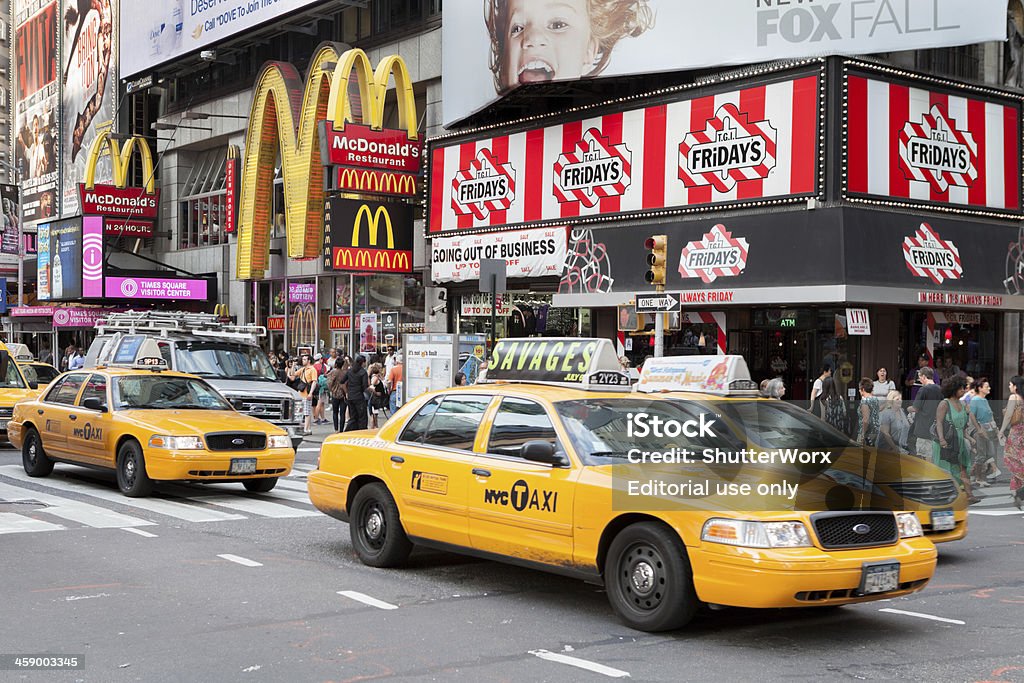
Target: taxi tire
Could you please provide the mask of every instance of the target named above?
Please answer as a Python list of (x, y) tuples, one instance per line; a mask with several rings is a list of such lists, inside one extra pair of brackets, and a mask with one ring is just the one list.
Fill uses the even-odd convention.
[(244, 480), (243, 485), (247, 491), (257, 493), (265, 493), (271, 491), (277, 485), (278, 479), (277, 477), (270, 477), (268, 478), (264, 478)]
[[(413, 547), (402, 526), (398, 509), (394, 499), (386, 487), (380, 483), (369, 483), (360, 488), (354, 497), (350, 522), (350, 533), (352, 544), (361, 562), (369, 566), (384, 568), (399, 566), (407, 559)], [(375, 539), (368, 530), (368, 524), (375, 524), (380, 531)], [(375, 515), (376, 521), (370, 521)]]
[[(27, 475), (31, 477), (45, 477), (50, 475), (54, 468), (54, 462), (45, 454), (40, 435), (36, 429), (28, 428), (22, 448), (23, 467)], [(30, 454), (34, 448), (34, 459)]]
[[(116, 464), (116, 477), (119, 490), (127, 497), (146, 497), (153, 491), (153, 483), (146, 471), (144, 456), (141, 447), (137, 442), (129, 440), (122, 444), (118, 450)], [(135, 476), (131, 477), (125, 470), (131, 461), (130, 467)]]
[[(675, 532), (657, 522), (640, 522), (625, 528), (612, 541), (605, 560), (604, 582), (610, 604), (620, 619), (630, 627), (647, 632), (667, 631), (680, 628), (693, 618), (701, 604), (694, 589), (691, 570), (685, 547)], [(652, 585), (646, 594), (636, 591), (636, 572), (645, 573)]]

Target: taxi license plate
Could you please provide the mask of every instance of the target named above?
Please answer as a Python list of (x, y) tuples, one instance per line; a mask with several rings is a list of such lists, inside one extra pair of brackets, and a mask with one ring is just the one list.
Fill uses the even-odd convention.
[(231, 459), (229, 474), (252, 474), (256, 472), (257, 462), (257, 458), (243, 458), (239, 459)]
[(897, 590), (899, 586), (899, 562), (884, 562), (886, 563), (867, 564), (863, 566), (861, 582), (858, 593), (864, 595), (882, 593)]
[(955, 519), (953, 510), (937, 510), (931, 512), (931, 523), (933, 531), (946, 531), (955, 529)]

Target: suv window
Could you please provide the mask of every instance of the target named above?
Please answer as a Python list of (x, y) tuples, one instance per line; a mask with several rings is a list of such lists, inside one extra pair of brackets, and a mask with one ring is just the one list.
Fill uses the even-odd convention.
[(521, 446), (528, 441), (539, 440), (550, 442), (558, 448), (557, 437), (552, 423), (542, 405), (532, 401), (515, 398), (504, 398), (496, 413), (494, 422), (489, 436), (488, 453), (496, 455), (519, 457)]
[(58, 380), (50, 390), (45, 400), (47, 402), (66, 405), (74, 405), (78, 393), (87, 376), (86, 374), (70, 374)]
[(98, 398), (103, 406), (107, 406), (106, 389), (107, 384), (105, 376), (93, 374), (89, 379), (79, 401), (79, 405), (82, 405), (87, 398)]
[(490, 402), (490, 397), (482, 396), (450, 396), (445, 398), (435, 413), (423, 440), (424, 444), (466, 451), (472, 451), (479, 425)]

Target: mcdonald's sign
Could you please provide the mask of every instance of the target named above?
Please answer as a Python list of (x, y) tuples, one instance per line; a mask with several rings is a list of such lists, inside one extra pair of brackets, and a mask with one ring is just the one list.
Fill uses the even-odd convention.
[[(148, 142), (140, 136), (132, 136), (121, 147), (108, 131), (103, 131), (97, 137), (91, 147), (87, 158), (85, 182), (79, 185), (82, 211), (84, 215), (97, 215), (116, 218), (155, 220), (159, 212), (159, 191), (155, 185), (155, 165)], [(108, 151), (113, 169), (114, 185), (99, 185), (95, 183), (96, 168), (104, 148)], [(146, 182), (144, 187), (128, 187), (128, 176), (131, 157), (137, 149), (140, 157)]]
[(354, 200), (332, 198), (326, 202), (325, 221), (324, 268), (337, 271), (407, 273), (412, 273), (413, 225), (413, 207), (407, 204), (366, 202)]
[[(329, 164), (328, 128), (336, 138), (345, 140), (340, 151), (348, 151), (347, 166), (357, 162), (379, 173), (369, 176), (344, 176), (354, 183), (365, 182), (364, 192), (409, 188), (388, 175), (418, 173), (422, 147), (417, 130), (418, 120), (412, 83), (404, 61), (398, 56), (383, 57), (375, 71), (362, 49), (345, 50), (337, 43), (322, 43), (314, 53), (304, 82), (294, 65), (271, 61), (263, 67), (255, 83), (246, 140), (239, 201), (237, 279), (261, 279), (268, 265), (275, 165), (280, 154), (284, 188), (287, 254), (292, 259), (312, 258), (319, 253), (324, 233), (325, 164)], [(400, 133), (383, 130), (384, 107), (389, 81), (393, 75), (396, 87)], [(350, 95), (350, 77), (354, 71), (359, 101)], [(357, 122), (354, 112), (361, 113)]]
[(267, 323), (266, 327), (268, 331), (284, 331), (286, 326), (285, 321), (285, 316), (267, 316)]

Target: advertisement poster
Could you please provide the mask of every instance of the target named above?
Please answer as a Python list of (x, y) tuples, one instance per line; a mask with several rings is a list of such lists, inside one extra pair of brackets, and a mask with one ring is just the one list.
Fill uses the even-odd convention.
[(485, 238), (476, 236), (438, 237), (431, 241), (432, 265), (432, 276), (435, 282), (461, 282), (478, 280), (480, 276), (480, 258), (506, 259), (507, 263), (507, 278), (561, 276), (566, 262), (568, 240), (566, 226), (548, 228), (502, 232), (489, 235)]
[[(88, 153), (98, 133), (112, 128), (117, 86), (116, 70), (117, 58), (116, 54), (118, 17), (116, 0), (92, 0), (84, 3), (77, 0), (61, 0), (61, 24), (63, 31), (61, 70), (61, 88), (63, 143), (61, 147), (61, 212), (64, 217), (81, 214), (78, 184), (84, 182)], [(108, 155), (102, 155), (96, 168), (96, 183), (107, 184), (113, 181), (112, 165)]]
[(481, 335), (465, 334), (458, 337), (458, 344), (459, 350), (458, 359), (459, 371), (466, 375), (467, 384), (475, 384), (479, 377), (480, 370), (484, 368), (486, 363), (486, 357), (487, 335)]
[(58, 210), (58, 155), (60, 132), (59, 123), (60, 103), (56, 56), (58, 42), (59, 20), (57, 3), (38, 0), (20, 0), (15, 4), (16, 38), (15, 64), (17, 71), (15, 153), (16, 164), (22, 178), (24, 220), (27, 224), (55, 217)]
[(50, 260), (50, 299), (55, 301), (81, 299), (82, 295), (82, 218), (77, 218), (48, 224)]
[(599, 77), (684, 70), (838, 54), (864, 54), (962, 45), (1006, 39), (1006, 0), (972, 0), (969, 10), (958, 2), (890, 2), (886, 0), (838, 0), (813, 6), (817, 13), (793, 2), (777, 3), (727, 0), (705, 3), (694, 0), (638, 0), (627, 2), (520, 3), (474, 0), (449, 0), (445, 6), (442, 47), (445, 126), (466, 118), (521, 86)]
[(42, 224), (38, 226), (37, 243), (37, 300), (44, 301), (50, 300), (50, 284), (51, 280), (50, 275), (50, 233), (48, 224)]
[(124, 33), (121, 48), (121, 77), (126, 78), (188, 53), (224, 41), (232, 36), (301, 9), (328, 3), (324, 0), (279, 0), (275, 2), (246, 0), (226, 0), (198, 2), (194, 0), (127, 0), (121, 3), (123, 25), (134, 29)]
[(351, 304), (351, 283), (347, 277), (340, 277), (336, 279), (335, 294), (335, 314), (341, 314), (349, 313)]
[(373, 353), (377, 351), (379, 342), (379, 327), (378, 316), (375, 314), (360, 314), (359, 318), (360, 350), (361, 353)]
[(288, 299), (289, 303), (298, 304), (310, 304), (315, 303), (316, 297), (316, 285), (312, 283), (304, 283), (290, 282), (288, 285)]
[[(8, 262), (2, 256), (15, 256), (19, 255), (18, 232), (18, 189), (15, 185), (0, 184), (0, 225), (2, 229), (0, 235), (0, 263)], [(9, 261), (16, 263), (16, 258)]]
[(105, 294), (107, 298), (147, 299), (158, 300), (206, 300), (208, 296), (208, 281), (203, 279), (158, 278), (144, 277), (113, 277), (107, 276), (105, 280)]
[(413, 273), (414, 213), (412, 204), (385, 203), (339, 198), (329, 198), (325, 215), (324, 268), (337, 271), (388, 273)]
[(454, 351), (455, 340), (453, 335), (445, 334), (414, 334), (405, 336), (404, 341), (405, 358), (403, 374), (405, 392), (405, 401), (409, 401), (426, 392), (445, 389), (451, 386), (453, 381)]

